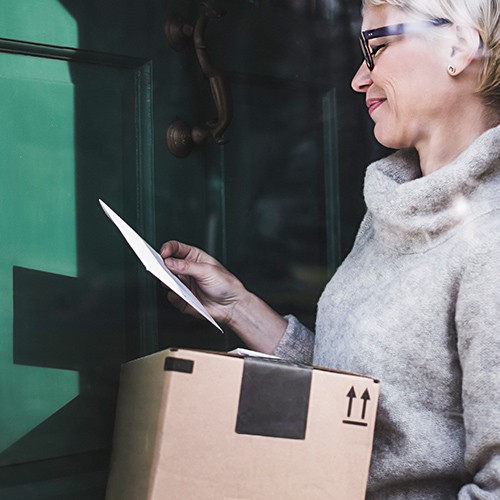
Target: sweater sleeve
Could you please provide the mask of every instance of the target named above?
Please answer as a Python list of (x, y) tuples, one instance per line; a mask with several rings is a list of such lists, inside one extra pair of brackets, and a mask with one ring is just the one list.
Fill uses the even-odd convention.
[(473, 252), (463, 276), (457, 300), (456, 318), (458, 349), (463, 376), (462, 391), (466, 445), (465, 454), (465, 464), (473, 479), (461, 489), (458, 496), (459, 500), (489, 500), (500, 499), (500, 273), (499, 269), (500, 257), (500, 238), (495, 236), (495, 242), (483, 247), (480, 252)]
[(314, 342), (314, 334), (308, 328), (303, 325), (293, 316), (289, 315), (284, 317), (288, 321), (288, 325), (284, 335), (273, 353), (275, 355), (281, 358), (290, 360), (302, 363), (311, 364), (313, 360)]

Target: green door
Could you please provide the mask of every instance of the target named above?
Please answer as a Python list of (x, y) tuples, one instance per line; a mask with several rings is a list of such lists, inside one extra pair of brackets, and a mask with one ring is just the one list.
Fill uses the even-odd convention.
[(227, 350), (238, 343), (230, 331), (224, 337), (209, 325), (187, 317), (165, 304), (164, 290), (147, 274), (99, 207), (100, 197), (156, 247), (172, 237), (203, 247), (216, 256), (281, 313), (293, 313), (312, 326), (317, 296), (348, 246), (362, 211), (359, 164), (372, 154), (348, 81), (359, 59), (351, 29), (357, 15), (346, 1), (276, 2), (241, 0), (219, 0), (216, 5), (228, 14), (209, 23), (205, 35), (212, 62), (229, 78), (234, 112), (226, 145), (220, 146), (210, 139), (183, 159), (170, 154), (165, 145), (165, 132), (176, 116), (195, 126), (217, 115), (207, 79), (203, 75), (190, 40), (183, 51), (173, 50), (165, 36), (165, 23), (181, 18), (192, 25), (203, 10), (196, 0), (3, 0), (0, 10), (0, 430), (0, 499), (103, 499), (111, 442), (120, 363), (171, 345)]

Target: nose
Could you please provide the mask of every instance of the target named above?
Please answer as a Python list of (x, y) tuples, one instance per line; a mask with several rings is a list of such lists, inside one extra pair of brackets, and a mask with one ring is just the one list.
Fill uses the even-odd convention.
[(357, 71), (352, 80), (351, 85), (354, 91), (362, 93), (366, 93), (368, 89), (372, 84), (371, 73), (367, 66), (365, 62), (363, 61)]

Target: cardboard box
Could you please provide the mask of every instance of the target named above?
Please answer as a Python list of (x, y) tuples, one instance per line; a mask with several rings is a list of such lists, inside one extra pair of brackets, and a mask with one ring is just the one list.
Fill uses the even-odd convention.
[(225, 354), (181, 349), (170, 349), (124, 364), (122, 368), (111, 470), (106, 500), (274, 499), (308, 499), (362, 500), (365, 496), (379, 389), (378, 381), (366, 377), (299, 365), (279, 360), (256, 358), (241, 358)]

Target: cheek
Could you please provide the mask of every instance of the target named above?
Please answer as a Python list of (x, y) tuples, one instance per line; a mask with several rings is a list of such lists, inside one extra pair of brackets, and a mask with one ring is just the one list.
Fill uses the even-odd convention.
[(408, 136), (412, 136), (412, 131), (416, 123), (415, 119), (418, 115), (419, 107), (418, 101), (415, 97), (414, 86), (405, 78), (395, 74), (383, 82), (383, 91), (387, 99), (386, 104), (386, 108), (375, 121), (374, 132), (375, 137), (379, 143), (388, 148), (394, 149), (398, 149), (412, 146)]
[(399, 72), (391, 76), (391, 78), (386, 80), (384, 87), (385, 93), (388, 100), (389, 107), (396, 116), (403, 117), (409, 114), (416, 118), (418, 114), (430, 105), (439, 105), (440, 100), (437, 96), (439, 86), (435, 80), (422, 78), (421, 74), (409, 68), (407, 72)]
[(428, 109), (429, 107), (442, 105), (442, 100), (449, 90), (449, 76), (447, 72), (447, 66), (442, 60), (439, 48), (433, 47), (426, 39), (424, 47), (416, 51), (412, 59), (401, 63), (397, 70), (397, 73), (392, 80), (392, 86), (393, 90), (400, 99), (401, 103), (413, 109)]
[(392, 113), (397, 114), (402, 111), (406, 107), (404, 103), (408, 100), (407, 93), (407, 88), (400, 83), (400, 78), (399, 80), (395, 74), (390, 79), (386, 79), (381, 87), (385, 96), (387, 99), (387, 105), (389, 109)]

